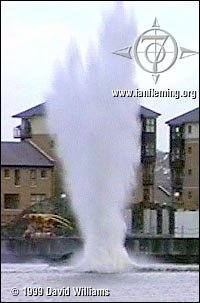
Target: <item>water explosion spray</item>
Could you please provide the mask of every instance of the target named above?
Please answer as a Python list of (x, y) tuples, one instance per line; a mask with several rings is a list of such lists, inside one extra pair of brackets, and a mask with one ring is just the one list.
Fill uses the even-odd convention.
[(122, 211), (130, 197), (130, 193), (136, 184), (135, 179), (136, 169), (139, 162), (139, 146), (140, 130), (138, 122), (138, 104), (130, 98), (117, 99), (112, 97), (112, 89), (135, 89), (133, 60), (131, 61), (112, 54), (114, 50), (131, 45), (136, 36), (133, 16), (128, 19), (122, 4), (118, 2), (113, 9), (108, 11), (103, 20), (103, 28), (100, 33), (98, 47), (89, 49), (86, 69), (82, 64), (78, 49), (75, 43), (70, 44), (67, 57), (67, 65), (57, 67), (53, 90), (48, 99), (48, 106), (50, 121), (57, 136), (59, 152), (66, 171), (65, 184), (70, 188), (73, 207), (78, 219), (85, 243), (84, 256), (79, 268), (84, 270), (104, 272), (114, 272), (126, 269), (131, 264), (124, 246), (125, 226), (123, 219)]

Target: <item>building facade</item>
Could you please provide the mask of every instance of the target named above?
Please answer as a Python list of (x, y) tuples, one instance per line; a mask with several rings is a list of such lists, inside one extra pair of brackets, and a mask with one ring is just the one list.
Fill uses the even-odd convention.
[(140, 198), (143, 202), (145, 208), (150, 206), (155, 201), (154, 192), (155, 173), (156, 155), (157, 121), (157, 119), (160, 114), (153, 111), (142, 106), (141, 107), (141, 121), (142, 125), (141, 142), (141, 168), (142, 176), (141, 174), (142, 186), (142, 195)]
[[(21, 139), (21, 144), (28, 144), (49, 160), (52, 165), (53, 162), (53, 169), (47, 174), (51, 174), (51, 178), (46, 186), (46, 191), (43, 190), (44, 181), (39, 184), (43, 187), (38, 192), (34, 191), (32, 187), (30, 192), (30, 181), (28, 176), (34, 168), (29, 165), (29, 168), (25, 167), (21, 171), (21, 177), (23, 180), (23, 186), (21, 185), (16, 194), (20, 194), (22, 190), (21, 196), (22, 200), (27, 202), (21, 202), (20, 204), (22, 208), (26, 207), (33, 202), (33, 199), (41, 199), (44, 195), (47, 197), (60, 194), (63, 190), (62, 181), (62, 168), (61, 161), (58, 157), (56, 149), (55, 135), (53, 138), (49, 133), (45, 103), (43, 103), (13, 116), (13, 118), (21, 119), (21, 124), (14, 128), (14, 139)], [(154, 203), (154, 173), (156, 157), (156, 120), (159, 114), (145, 107), (141, 106), (141, 110), (140, 114), (142, 127), (141, 138), (141, 163), (138, 175), (138, 188), (134, 194), (133, 203), (138, 203), (143, 202), (143, 207), (149, 207), (149, 205)], [(3, 187), (7, 188), (10, 186), (8, 180), (4, 180)], [(35, 174), (38, 176), (42, 173), (38, 168)], [(16, 168), (13, 168), (12, 175), (16, 174)], [(2, 174), (6, 174), (5, 167)], [(14, 166), (17, 167), (17, 161)], [(22, 150), (20, 154), (24, 154)]]
[(54, 183), (54, 195), (56, 196), (62, 193), (63, 189), (62, 174), (62, 162), (59, 158), (56, 149), (56, 135), (50, 135), (47, 118), (45, 102), (27, 110), (12, 116), (11, 117), (21, 119), (21, 124), (14, 128), (14, 132), (13, 134), (15, 139), (19, 139), (22, 141), (30, 142), (36, 148), (42, 152), (51, 159), (54, 163), (54, 174), (53, 176), (54, 180), (53, 185)]
[(56, 157), (55, 148), (54, 149), (55, 143), (54, 138), (51, 137), (49, 133), (47, 119), (46, 120), (46, 115), (45, 102), (34, 107), (22, 112), (12, 116), (13, 118), (17, 118), (21, 119), (21, 124), (14, 128), (14, 132), (13, 135), (15, 139), (19, 139), (22, 141), (28, 141), (34, 144), (44, 152), (54, 159)]
[(141, 130), (141, 156), (140, 165), (138, 170), (137, 181), (137, 187), (133, 197), (133, 202), (131, 206), (132, 218), (131, 228), (132, 232), (136, 232), (136, 233), (144, 231), (145, 223), (144, 225), (145, 210), (150, 208), (154, 208), (155, 204), (154, 190), (155, 176), (156, 152), (157, 125), (157, 119), (160, 114), (145, 107), (141, 106), (140, 110)]
[(178, 208), (182, 208), (185, 210), (199, 210), (199, 108), (195, 109), (177, 117), (166, 122), (170, 128), (170, 163), (172, 186), (172, 196), (173, 202), (177, 204)]
[(29, 142), (2, 142), (1, 145), (1, 221), (2, 225), (6, 225), (22, 211), (36, 202), (42, 201), (44, 199), (52, 197), (54, 185), (53, 182), (53, 173), (54, 164), (52, 160), (47, 157), (37, 149)]
[[(142, 127), (141, 138), (141, 165), (139, 171), (139, 182), (137, 194), (135, 199), (136, 203), (140, 201), (144, 201), (147, 205), (154, 202), (154, 174), (156, 158), (156, 120), (160, 114), (145, 107), (141, 106), (140, 115)], [(14, 138), (16, 138), (30, 142), (42, 150), (54, 159), (54, 161), (58, 160), (55, 166), (56, 166), (60, 163), (56, 152), (56, 148), (55, 137), (50, 136), (49, 131), (47, 124), (47, 116), (45, 106), (45, 102), (32, 108), (20, 113), (13, 116), (15, 118), (21, 118), (21, 124), (14, 129)]]

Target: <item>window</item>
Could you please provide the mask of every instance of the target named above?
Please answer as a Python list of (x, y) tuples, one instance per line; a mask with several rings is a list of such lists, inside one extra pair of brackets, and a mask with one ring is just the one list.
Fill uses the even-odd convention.
[(172, 139), (176, 139), (180, 137), (181, 137), (181, 127), (179, 126), (175, 126), (177, 127), (172, 127)]
[(188, 125), (188, 133), (192, 133), (192, 125)]
[(145, 155), (148, 156), (155, 156), (155, 144), (152, 142), (148, 143), (145, 145)]
[(41, 178), (47, 178), (48, 174), (47, 176), (47, 170), (42, 169), (41, 172)]
[(37, 184), (37, 173), (35, 169), (32, 169), (30, 172), (30, 176), (31, 186), (36, 186)]
[(181, 157), (181, 152), (180, 148), (173, 148), (172, 153), (172, 160), (180, 159)]
[(46, 199), (46, 194), (31, 194), (31, 204), (33, 204), (41, 201)]
[(192, 192), (190, 191), (188, 191), (188, 199), (191, 199), (192, 197)]
[(190, 145), (188, 148), (188, 154), (192, 154), (192, 147)]
[(143, 184), (153, 184), (154, 182), (154, 170), (153, 166), (149, 166), (148, 168), (143, 169)]
[(146, 188), (146, 189), (143, 190), (143, 198), (144, 202), (150, 202), (150, 190)]
[(17, 168), (14, 172), (14, 184), (17, 186), (21, 185), (20, 184), (20, 170), (18, 169)]
[(4, 208), (7, 209), (19, 209), (19, 202), (20, 202), (19, 198), (19, 194), (4, 194)]
[(192, 169), (188, 169), (188, 175), (192, 175)]
[(10, 178), (10, 170), (8, 169), (4, 169), (4, 178)]
[(151, 118), (147, 118), (146, 121), (146, 126), (145, 131), (149, 133), (154, 133), (155, 131), (155, 119)]

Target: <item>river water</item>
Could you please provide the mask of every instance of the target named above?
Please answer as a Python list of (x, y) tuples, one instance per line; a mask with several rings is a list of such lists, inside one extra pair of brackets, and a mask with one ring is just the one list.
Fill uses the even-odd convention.
[(12, 263), (4, 263), (2, 266), (2, 302), (83, 302), (177, 302), (198, 302), (199, 294), (199, 274), (197, 265), (154, 264), (139, 265), (138, 269), (130, 272), (114, 274), (81, 273), (72, 271), (71, 267), (64, 265), (57, 265), (55, 266), (43, 263), (24, 263), (20, 264)]

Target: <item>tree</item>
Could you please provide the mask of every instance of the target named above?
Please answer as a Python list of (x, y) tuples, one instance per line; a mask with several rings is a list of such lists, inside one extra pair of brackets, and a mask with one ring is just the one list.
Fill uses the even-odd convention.
[(13, 237), (22, 237), (27, 227), (27, 221), (23, 218), (25, 214), (53, 214), (58, 215), (64, 218), (69, 220), (72, 224), (73, 230), (70, 230), (63, 227), (56, 227), (55, 233), (59, 236), (63, 236), (78, 235), (78, 231), (76, 221), (74, 215), (70, 206), (70, 201), (68, 196), (65, 198), (55, 198), (46, 199), (36, 203), (22, 211), (8, 226), (2, 228), (1, 233), (2, 238)]

